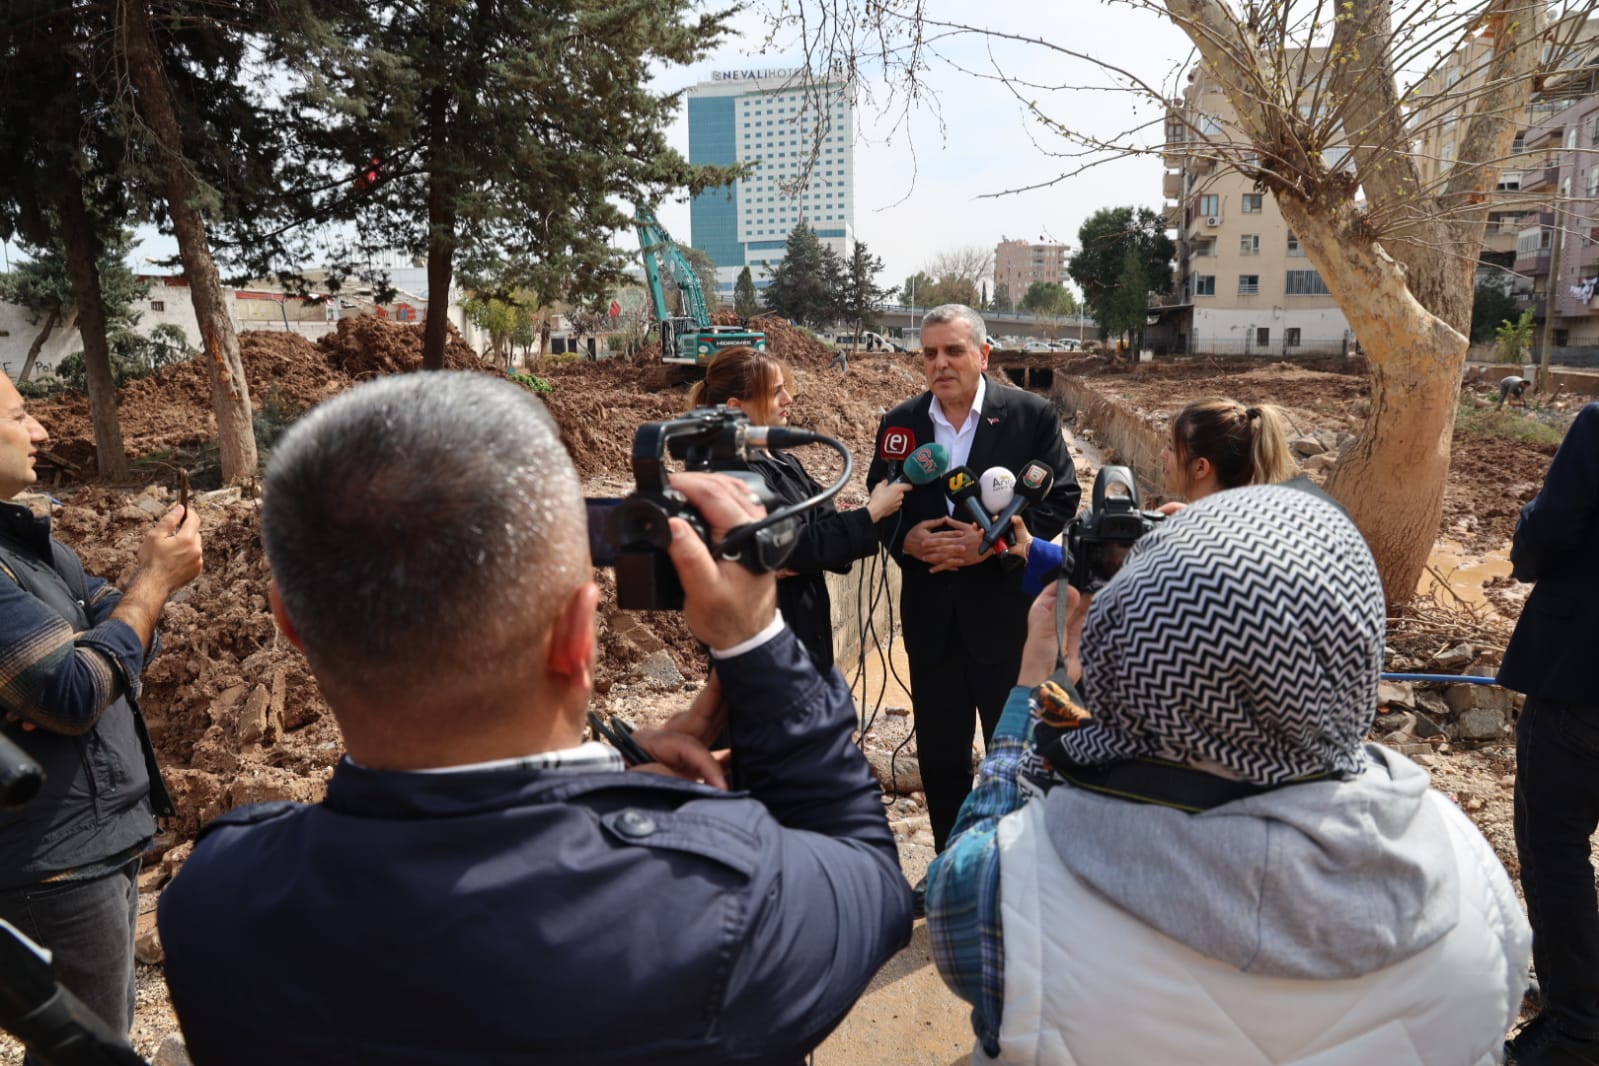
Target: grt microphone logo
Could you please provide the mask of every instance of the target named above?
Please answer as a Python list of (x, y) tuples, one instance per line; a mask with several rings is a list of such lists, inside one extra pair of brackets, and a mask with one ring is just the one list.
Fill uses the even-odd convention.
[(886, 427), (883, 432), (879, 449), (881, 457), (887, 460), (900, 460), (910, 455), (916, 446), (913, 433), (908, 429), (901, 427)]
[(910, 454), (908, 461), (914, 464), (930, 477), (936, 476), (941, 472), (934, 448), (930, 445), (923, 445)]

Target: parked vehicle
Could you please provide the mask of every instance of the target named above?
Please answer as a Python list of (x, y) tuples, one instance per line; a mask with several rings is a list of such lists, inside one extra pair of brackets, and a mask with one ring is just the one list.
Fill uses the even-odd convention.
[(864, 331), (858, 335), (851, 333), (837, 333), (832, 336), (832, 343), (850, 351), (882, 351), (903, 352), (907, 349), (900, 343), (874, 331)]

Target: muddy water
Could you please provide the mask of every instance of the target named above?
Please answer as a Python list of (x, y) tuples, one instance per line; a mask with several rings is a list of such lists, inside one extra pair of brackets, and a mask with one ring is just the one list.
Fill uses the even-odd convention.
[(1450, 593), (1474, 607), (1492, 607), (1484, 592), (1484, 584), (1493, 578), (1509, 576), (1511, 572), (1508, 543), (1495, 552), (1484, 554), (1470, 552), (1459, 544), (1446, 538), (1438, 541), (1428, 559), (1428, 570), (1424, 571), (1417, 589), (1419, 595), (1426, 596), (1445, 588), (1445, 597)]

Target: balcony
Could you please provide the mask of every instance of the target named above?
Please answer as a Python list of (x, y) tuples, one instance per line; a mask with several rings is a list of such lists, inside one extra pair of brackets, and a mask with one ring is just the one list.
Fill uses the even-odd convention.
[(1548, 275), (1550, 267), (1550, 250), (1546, 248), (1532, 253), (1524, 253), (1518, 252), (1512, 268), (1515, 273), (1533, 276)]
[(1163, 195), (1166, 200), (1173, 201), (1181, 198), (1183, 190), (1183, 173), (1178, 169), (1177, 171), (1167, 171), (1163, 178)]
[(1539, 169), (1522, 171), (1521, 189), (1523, 193), (1534, 191), (1552, 191), (1558, 188), (1560, 167), (1553, 165)]

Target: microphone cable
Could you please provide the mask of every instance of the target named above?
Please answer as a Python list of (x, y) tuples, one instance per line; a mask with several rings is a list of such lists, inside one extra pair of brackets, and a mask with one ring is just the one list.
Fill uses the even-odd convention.
[(854, 470), (853, 458), (849, 450), (841, 441), (813, 431), (783, 427), (754, 426), (746, 430), (746, 440), (756, 447), (785, 447), (814, 443), (826, 445), (838, 453), (843, 459), (842, 471), (831, 485), (803, 500), (783, 507), (755, 521), (736, 527), (712, 549), (713, 558), (722, 559), (737, 551), (764, 530), (799, 515), (836, 495), (847, 483)]

